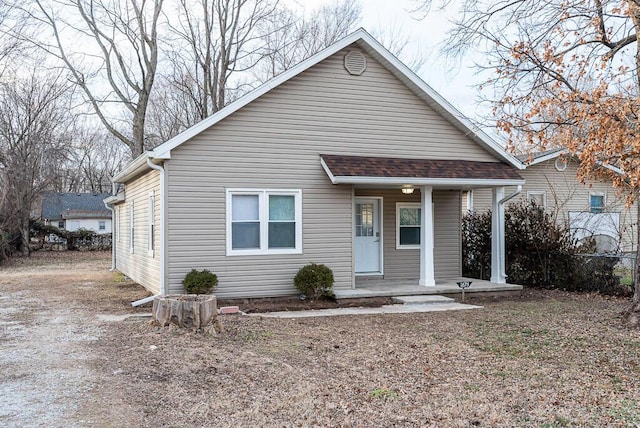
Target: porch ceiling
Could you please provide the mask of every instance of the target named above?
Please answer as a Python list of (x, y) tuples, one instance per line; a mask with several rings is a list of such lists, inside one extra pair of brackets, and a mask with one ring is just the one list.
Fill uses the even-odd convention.
[(482, 162), (462, 160), (423, 159), (352, 156), (321, 154), (321, 163), (327, 174), (334, 184), (382, 184), (392, 185), (396, 184), (431, 185), (502, 186), (524, 184), (524, 180), (513, 167), (501, 162)]

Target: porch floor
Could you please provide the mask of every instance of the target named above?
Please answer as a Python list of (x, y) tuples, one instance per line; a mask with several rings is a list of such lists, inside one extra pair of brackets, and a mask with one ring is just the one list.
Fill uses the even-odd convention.
[(460, 277), (437, 281), (435, 287), (420, 286), (418, 279), (394, 280), (374, 278), (356, 278), (356, 289), (348, 289), (334, 290), (337, 299), (402, 296), (413, 295), (428, 295), (432, 294), (445, 295), (456, 295), (462, 293), (462, 289), (458, 287), (457, 281), (472, 281), (472, 285), (464, 291), (467, 293), (508, 294), (519, 293), (524, 288), (520, 285), (510, 284), (496, 284), (488, 281), (476, 279)]

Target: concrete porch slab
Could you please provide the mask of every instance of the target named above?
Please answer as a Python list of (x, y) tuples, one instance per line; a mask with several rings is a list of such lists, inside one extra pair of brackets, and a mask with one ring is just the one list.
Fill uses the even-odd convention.
[(482, 306), (471, 305), (456, 303), (444, 303), (440, 304), (415, 304), (407, 305), (403, 304), (393, 305), (387, 305), (380, 307), (366, 307), (325, 309), (298, 311), (288, 311), (264, 313), (253, 313), (247, 314), (248, 316), (272, 318), (281, 318), (285, 319), (319, 317), (335, 316), (354, 315), (398, 314), (435, 312), (457, 310), (482, 309)]
[(393, 303), (412, 304), (433, 304), (454, 303), (455, 299), (448, 297), (437, 295), (412, 295), (408, 296), (397, 296), (392, 298)]

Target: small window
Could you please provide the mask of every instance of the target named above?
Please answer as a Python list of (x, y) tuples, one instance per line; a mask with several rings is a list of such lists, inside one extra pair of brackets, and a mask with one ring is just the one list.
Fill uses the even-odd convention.
[(420, 248), (421, 222), (421, 203), (398, 203), (396, 207), (397, 230), (396, 231), (396, 247), (399, 249), (413, 249)]
[(62, 230), (64, 230), (65, 225), (64, 221), (58, 221), (58, 228)]
[(106, 221), (99, 221), (99, 230), (103, 231), (106, 230)]
[(227, 255), (274, 254), (302, 253), (302, 207), (300, 190), (227, 190)]
[(462, 209), (466, 211), (470, 211), (473, 210), (473, 190), (465, 190), (467, 191), (462, 191)]
[(601, 213), (604, 211), (605, 201), (605, 195), (600, 193), (591, 193), (590, 196), (590, 212), (593, 213)]
[(535, 206), (539, 208), (546, 208), (546, 192), (544, 191), (528, 191), (527, 194), (527, 200), (529, 204), (533, 204)]

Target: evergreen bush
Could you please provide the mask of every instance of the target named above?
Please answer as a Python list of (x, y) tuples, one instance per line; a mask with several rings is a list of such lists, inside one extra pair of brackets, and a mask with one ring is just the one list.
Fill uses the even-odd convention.
[(208, 294), (217, 286), (218, 282), (217, 275), (207, 270), (197, 271), (199, 270), (192, 269), (185, 277), (182, 283), (185, 290), (188, 294)]
[(320, 297), (334, 298), (333, 288), (334, 278), (332, 270), (324, 264), (309, 263), (300, 269), (294, 278), (294, 286), (305, 296), (314, 300)]

